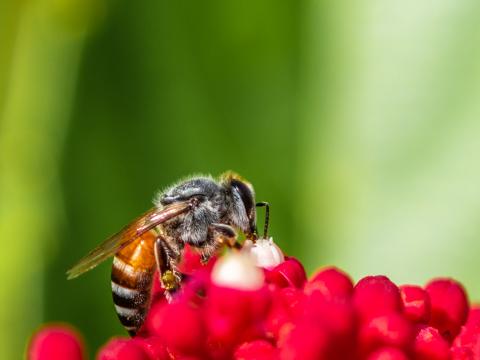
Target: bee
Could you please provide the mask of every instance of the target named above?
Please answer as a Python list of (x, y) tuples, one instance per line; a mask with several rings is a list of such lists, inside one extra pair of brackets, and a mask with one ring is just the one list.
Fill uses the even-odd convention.
[(154, 199), (154, 207), (139, 217), (91, 251), (67, 272), (68, 279), (72, 279), (90, 270), (113, 255), (111, 280), (113, 299), (116, 311), (120, 321), (132, 337), (142, 326), (150, 305), (150, 294), (155, 270), (159, 271), (161, 282), (166, 291), (167, 297), (177, 290), (181, 282), (181, 275), (177, 268), (180, 261), (185, 243), (198, 249), (205, 263), (221, 246), (239, 247), (237, 240), (237, 231), (242, 231), (247, 239), (256, 240), (256, 205), (264, 207), (266, 203), (256, 204), (253, 186), (234, 172), (226, 172), (217, 181), (209, 176), (200, 176), (187, 179), (176, 184), (159, 193)]

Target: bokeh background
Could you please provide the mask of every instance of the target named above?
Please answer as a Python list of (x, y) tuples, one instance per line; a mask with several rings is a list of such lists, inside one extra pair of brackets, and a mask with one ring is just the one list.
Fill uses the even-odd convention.
[(0, 359), (21, 359), (27, 336), (44, 321), (67, 321), (82, 330), (91, 353), (114, 334), (124, 334), (112, 307), (108, 263), (74, 281), (66, 281), (65, 270), (100, 241), (149, 207), (154, 193), (186, 174), (202, 172), (217, 175), (232, 168), (254, 183), (259, 199), (271, 202), (271, 231), (276, 241), (290, 254), (302, 259), (309, 272), (324, 264), (336, 264), (357, 279), (364, 275), (383, 273), (399, 283), (423, 283), (433, 276), (453, 276), (465, 284), (473, 300), (480, 300), (480, 58), (480, 3), (474, 0), (404, 1), (383, 0), (349, 1), (174, 1), (134, 2), (123, 0), (0, 0), (0, 240)]

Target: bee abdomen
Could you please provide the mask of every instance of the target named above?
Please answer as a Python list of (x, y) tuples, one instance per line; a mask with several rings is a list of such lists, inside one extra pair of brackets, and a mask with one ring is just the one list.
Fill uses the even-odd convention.
[(112, 270), (112, 290), (113, 300), (118, 317), (123, 326), (124, 326), (131, 336), (135, 335), (142, 325), (150, 304), (150, 297), (151, 285), (153, 277), (153, 269), (137, 269), (116, 256), (114, 258)]

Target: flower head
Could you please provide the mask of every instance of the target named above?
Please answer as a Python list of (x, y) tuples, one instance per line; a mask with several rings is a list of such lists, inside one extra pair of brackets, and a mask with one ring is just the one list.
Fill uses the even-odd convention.
[[(284, 254), (269, 238), (249, 244), (241, 251), (231, 251), (202, 265), (198, 253), (187, 247), (185, 256), (180, 266), (181, 271), (189, 275), (169, 304), (166, 300), (156, 274), (152, 295), (151, 306), (144, 325), (135, 338), (113, 338), (100, 349), (97, 356), (99, 360), (127, 359), (138, 360), (204, 359), (271, 360), (275, 359), (338, 360), (395, 360), (416, 359), (443, 360), (480, 359), (480, 307), (470, 308), (466, 292), (459, 283), (451, 279), (434, 279), (424, 287), (413, 285), (398, 286), (385, 276), (367, 276), (356, 283), (343, 271), (334, 267), (320, 269), (308, 279), (300, 261)], [(84, 356), (83, 345), (76, 332), (69, 328), (55, 325), (41, 329), (30, 342), (28, 357), (33, 360), (60, 359), (83, 360)]]

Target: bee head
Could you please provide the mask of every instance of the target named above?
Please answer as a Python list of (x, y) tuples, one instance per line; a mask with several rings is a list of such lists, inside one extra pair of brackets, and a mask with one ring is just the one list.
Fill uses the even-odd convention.
[(227, 193), (231, 198), (230, 221), (232, 225), (242, 230), (248, 238), (252, 237), (255, 233), (256, 229), (256, 207), (254, 190), (252, 185), (238, 175), (232, 172), (227, 172), (221, 176), (223, 186), (225, 187)]
[(173, 219), (166, 224), (174, 235), (186, 243), (195, 244), (200, 244), (206, 240), (209, 226), (214, 223), (221, 223), (232, 226), (245, 234), (247, 238), (255, 238), (256, 226), (256, 214), (254, 190), (251, 184), (234, 173), (229, 172), (222, 175), (219, 182), (207, 176), (201, 176), (188, 179), (174, 185), (159, 194), (153, 202), (158, 206), (166, 206), (173, 203), (185, 201), (191, 201), (192, 207), (190, 211)]

